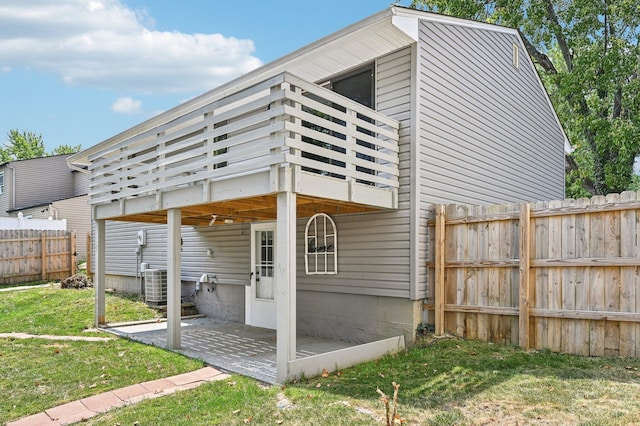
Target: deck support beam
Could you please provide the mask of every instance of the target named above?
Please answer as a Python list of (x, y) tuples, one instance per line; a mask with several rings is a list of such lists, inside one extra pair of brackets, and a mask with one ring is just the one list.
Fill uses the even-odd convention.
[[(94, 259), (95, 269), (94, 279), (95, 295), (95, 326), (98, 327), (106, 323), (105, 308), (105, 262), (106, 258), (105, 254), (106, 248), (106, 220), (95, 220), (95, 255)], [(91, 247), (87, 247), (88, 251), (91, 252)]]
[(169, 349), (180, 349), (181, 345), (181, 242), (181, 209), (173, 208), (167, 210), (167, 314), (167, 345)]
[(277, 200), (276, 247), (276, 298), (277, 364), (276, 381), (283, 384), (289, 377), (289, 362), (296, 359), (296, 270), (296, 194), (288, 191), (278, 193)]

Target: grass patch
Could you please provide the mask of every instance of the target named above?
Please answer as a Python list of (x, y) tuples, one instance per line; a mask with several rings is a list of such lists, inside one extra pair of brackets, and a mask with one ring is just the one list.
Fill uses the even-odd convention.
[[(95, 293), (93, 289), (62, 289), (53, 286), (49, 288), (41, 288), (0, 293), (0, 333), (21, 332), (36, 334), (75, 335), (86, 334), (85, 330), (94, 327), (94, 301)], [(106, 293), (106, 316), (110, 322), (127, 321), (158, 318), (158, 313), (147, 306), (142, 299), (135, 295), (130, 295), (122, 293)]]
[[(209, 383), (198, 388), (115, 410), (87, 421), (95, 425), (134, 424), (214, 425), (219, 424), (358, 425), (383, 424), (385, 409), (376, 392), (377, 387), (389, 396), (393, 393), (392, 382), (400, 384), (397, 413), (411, 424), (439, 425), (513, 424), (581, 425), (632, 425), (640, 416), (640, 359), (578, 357), (543, 351), (526, 353), (517, 348), (449, 338), (426, 340), (411, 350), (321, 377), (302, 380), (285, 386), (263, 386), (251, 379), (235, 376), (224, 381)], [(130, 384), (192, 370), (202, 364), (164, 350), (121, 339), (108, 342), (53, 342), (40, 339), (24, 340), (0, 339), (0, 395), (0, 423), (38, 412), (55, 405)], [(80, 334), (93, 323), (93, 290), (36, 289), (0, 295), (0, 330), (5, 331), (23, 331), (35, 334)], [(109, 320), (141, 319), (145, 315), (152, 317), (155, 313), (136, 300), (108, 295), (107, 306)]]
[[(410, 424), (440, 425), (515, 424), (547, 424), (632, 425), (640, 416), (640, 362), (636, 359), (576, 357), (544, 351), (527, 353), (515, 348), (450, 338), (433, 340), (406, 352), (328, 375), (290, 384), (283, 389), (276, 387), (261, 387), (249, 379), (231, 378), (237, 385), (232, 386), (227, 382), (216, 383), (191, 391), (117, 410), (88, 422), (96, 425), (131, 424), (220, 424), (363, 425), (384, 423), (385, 409), (376, 391), (378, 387), (388, 395), (393, 394), (392, 382), (400, 383), (398, 413)], [(282, 408), (283, 397), (290, 403)]]
[[(36, 338), (26, 340), (5, 338), (0, 340), (0, 400), (0, 424), (45, 410), (54, 406), (128, 385), (195, 370), (203, 365), (201, 361), (193, 360), (172, 352), (123, 339), (115, 338), (107, 342), (55, 341)], [(73, 335), (87, 335), (82, 331), (93, 326), (93, 290), (64, 290), (55, 287), (0, 293), (0, 332), (24, 332), (34, 334)], [(155, 312), (133, 297), (123, 297), (110, 294), (107, 298), (107, 307), (110, 319), (122, 321), (154, 317)], [(108, 333), (94, 332), (106, 337), (113, 337)]]

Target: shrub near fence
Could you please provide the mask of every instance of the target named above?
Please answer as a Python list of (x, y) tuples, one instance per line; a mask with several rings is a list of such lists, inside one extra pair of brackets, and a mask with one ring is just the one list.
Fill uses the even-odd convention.
[(11, 230), (0, 230), (0, 284), (15, 284), (43, 280), (52, 280), (61, 279), (75, 274), (76, 270), (75, 257), (75, 233), (68, 231)]
[(436, 332), (448, 331), (464, 337), (509, 344), (518, 344), (524, 347), (593, 356), (640, 356), (640, 193), (625, 192), (586, 199), (489, 206), (469, 206), (461, 205), (437, 206), (435, 220), (430, 221), (430, 271), (429, 300), (435, 302), (426, 308), (435, 310)]

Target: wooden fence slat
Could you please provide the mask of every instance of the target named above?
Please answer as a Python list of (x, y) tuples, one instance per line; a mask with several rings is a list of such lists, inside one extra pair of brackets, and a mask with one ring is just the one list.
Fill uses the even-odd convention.
[[(625, 210), (620, 212), (620, 257), (637, 257), (635, 236), (637, 232), (636, 223), (636, 218), (637, 212), (633, 210)], [(620, 267), (620, 312), (635, 312), (635, 294), (636, 290), (635, 285), (637, 266), (633, 268)], [(619, 355), (623, 357), (632, 357), (636, 356), (636, 340), (635, 331), (636, 325), (620, 322), (620, 338)], [(636, 197), (636, 192), (628, 191), (622, 193), (620, 197), (622, 202), (629, 201), (635, 201)]]
[(70, 255), (71, 266), (70, 264), (71, 271), (70, 275), (76, 275), (77, 269), (77, 263), (76, 240), (76, 235), (75, 231), (72, 231), (70, 237), (70, 249), (71, 257)]
[[(575, 239), (576, 258), (587, 258), (591, 256), (589, 247), (591, 231), (591, 215), (582, 214), (576, 216), (575, 225), (575, 230), (576, 234)], [(590, 269), (587, 267), (580, 267), (576, 269), (575, 276), (576, 289), (575, 306), (575, 310), (588, 310), (590, 297)], [(577, 320), (575, 323), (574, 349), (576, 354), (588, 356), (590, 352), (590, 322), (587, 320)], [(578, 206), (590, 206), (590, 199), (583, 198), (575, 201)]]
[[(478, 284), (478, 269), (470, 268), (464, 269), (464, 280), (466, 299), (467, 305), (477, 305), (479, 300), (478, 293), (479, 289)], [(471, 223), (461, 228), (460, 232), (465, 232), (466, 236), (467, 246), (464, 252), (465, 259), (478, 259), (478, 230), (481, 224), (477, 223)], [(478, 319), (476, 314), (464, 314), (464, 321), (466, 336), (473, 339), (478, 338)]]
[[(574, 259), (576, 255), (576, 215), (565, 215), (561, 217), (561, 243), (562, 247), (561, 254), (562, 259)], [(572, 310), (576, 309), (576, 267), (563, 267), (560, 272), (562, 281), (561, 288), (561, 309)], [(575, 321), (571, 320), (561, 320), (561, 351), (567, 353), (575, 353)], [(561, 206), (570, 208), (574, 206), (576, 202), (575, 200), (564, 200)]]
[[(468, 229), (465, 227), (455, 227), (455, 232), (451, 227), (452, 235), (448, 240), (455, 241), (455, 247), (448, 247), (445, 257), (447, 259), (454, 259), (457, 261), (468, 259)], [(455, 271), (444, 271), (450, 279), (447, 282), (448, 292), (455, 292), (455, 299), (457, 304), (461, 305), (468, 304), (467, 298), (468, 296), (468, 286), (465, 277), (467, 270), (459, 269)], [(455, 334), (461, 337), (465, 337), (465, 325), (466, 313), (460, 313), (455, 315)], [(457, 216), (466, 215), (468, 211), (462, 206), (457, 206), (456, 212), (451, 212)], [(450, 217), (448, 210), (447, 217)]]
[(435, 261), (436, 265), (435, 270), (435, 330), (436, 335), (444, 335), (444, 302), (445, 292), (444, 271), (445, 235), (445, 222), (446, 218), (444, 205), (438, 205), (436, 208), (436, 219), (435, 234), (436, 238), (435, 245), (436, 249), (435, 254)]
[[(611, 211), (605, 213), (605, 224), (604, 247), (606, 258), (618, 258), (620, 255), (620, 211)], [(610, 266), (605, 269), (604, 292), (605, 296), (604, 301), (604, 309), (607, 311), (620, 311), (620, 267)], [(605, 324), (605, 356), (619, 356), (620, 340), (620, 326), (619, 322), (606, 321)], [(620, 202), (620, 194), (608, 194), (605, 199), (608, 204)]]
[(521, 209), (519, 222), (520, 234), (519, 257), (520, 261), (519, 272), (519, 335), (519, 345), (527, 351), (531, 348), (530, 335), (531, 337), (529, 310), (531, 303), (531, 292), (529, 260), (531, 256), (530, 250), (531, 242), (530, 205), (524, 202), (519, 209)]
[[(546, 216), (533, 218), (535, 232), (534, 234), (532, 252), (536, 258), (547, 258), (549, 244), (548, 241), (549, 236), (548, 231), (548, 226), (549, 218)], [(531, 307), (545, 309), (549, 308), (548, 303), (548, 289), (549, 285), (547, 272), (546, 268), (539, 268), (532, 271), (535, 278), (531, 283), (534, 287), (535, 291), (535, 296), (532, 301)], [(534, 348), (538, 349), (547, 348), (549, 344), (548, 339), (548, 326), (549, 320), (546, 318), (534, 318), (535, 335), (534, 340), (535, 344)], [(533, 211), (540, 209), (545, 209), (549, 206), (547, 202), (536, 202)]]
[(42, 232), (41, 237), (41, 251), (40, 249), (41, 257), (41, 278), (42, 280), (46, 280), (46, 273), (47, 267), (46, 263), (47, 259), (47, 243), (46, 234)]
[(91, 277), (92, 273), (92, 249), (93, 249), (91, 236), (91, 232), (87, 232), (86, 249), (87, 253), (86, 258), (86, 268), (87, 274), (90, 278)]
[[(605, 311), (604, 301), (605, 295), (604, 289), (605, 285), (604, 272), (605, 268), (601, 266), (596, 267), (592, 267), (590, 271), (590, 278), (589, 282), (590, 290), (589, 308), (593, 311)], [(592, 256), (604, 257), (604, 248), (605, 220), (604, 213), (598, 212), (591, 215), (591, 227), (589, 247)], [(599, 321), (590, 321), (590, 347), (589, 354), (592, 356), (603, 356), (605, 352), (605, 328), (603, 323)], [(591, 200), (591, 206), (604, 204), (606, 201), (604, 196), (594, 196)]]
[[(561, 257), (563, 252), (562, 241), (562, 216), (550, 216), (548, 219), (548, 245), (547, 258), (557, 258)], [(562, 272), (557, 268), (547, 268), (548, 283), (547, 292), (547, 305), (549, 309), (556, 310), (562, 308)], [(548, 335), (547, 348), (557, 352), (561, 350), (562, 322), (560, 319), (548, 319)], [(562, 207), (562, 201), (554, 200), (549, 203), (549, 209), (557, 209)]]

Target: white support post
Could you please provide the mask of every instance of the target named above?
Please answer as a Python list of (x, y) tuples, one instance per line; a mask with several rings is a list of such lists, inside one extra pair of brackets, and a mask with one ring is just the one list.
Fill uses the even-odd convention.
[[(94, 271), (95, 303), (95, 326), (98, 327), (106, 323), (105, 311), (105, 267), (106, 235), (106, 221), (102, 219), (95, 221), (95, 250), (94, 263), (95, 267)], [(90, 246), (87, 250), (91, 250)]]
[(167, 314), (167, 345), (169, 349), (180, 349), (181, 345), (181, 266), (181, 210), (177, 208), (167, 210)]
[(287, 191), (278, 193), (277, 198), (276, 251), (276, 304), (277, 316), (276, 320), (277, 340), (277, 368), (276, 381), (283, 384), (289, 377), (289, 361), (296, 360), (296, 248), (296, 194)]

